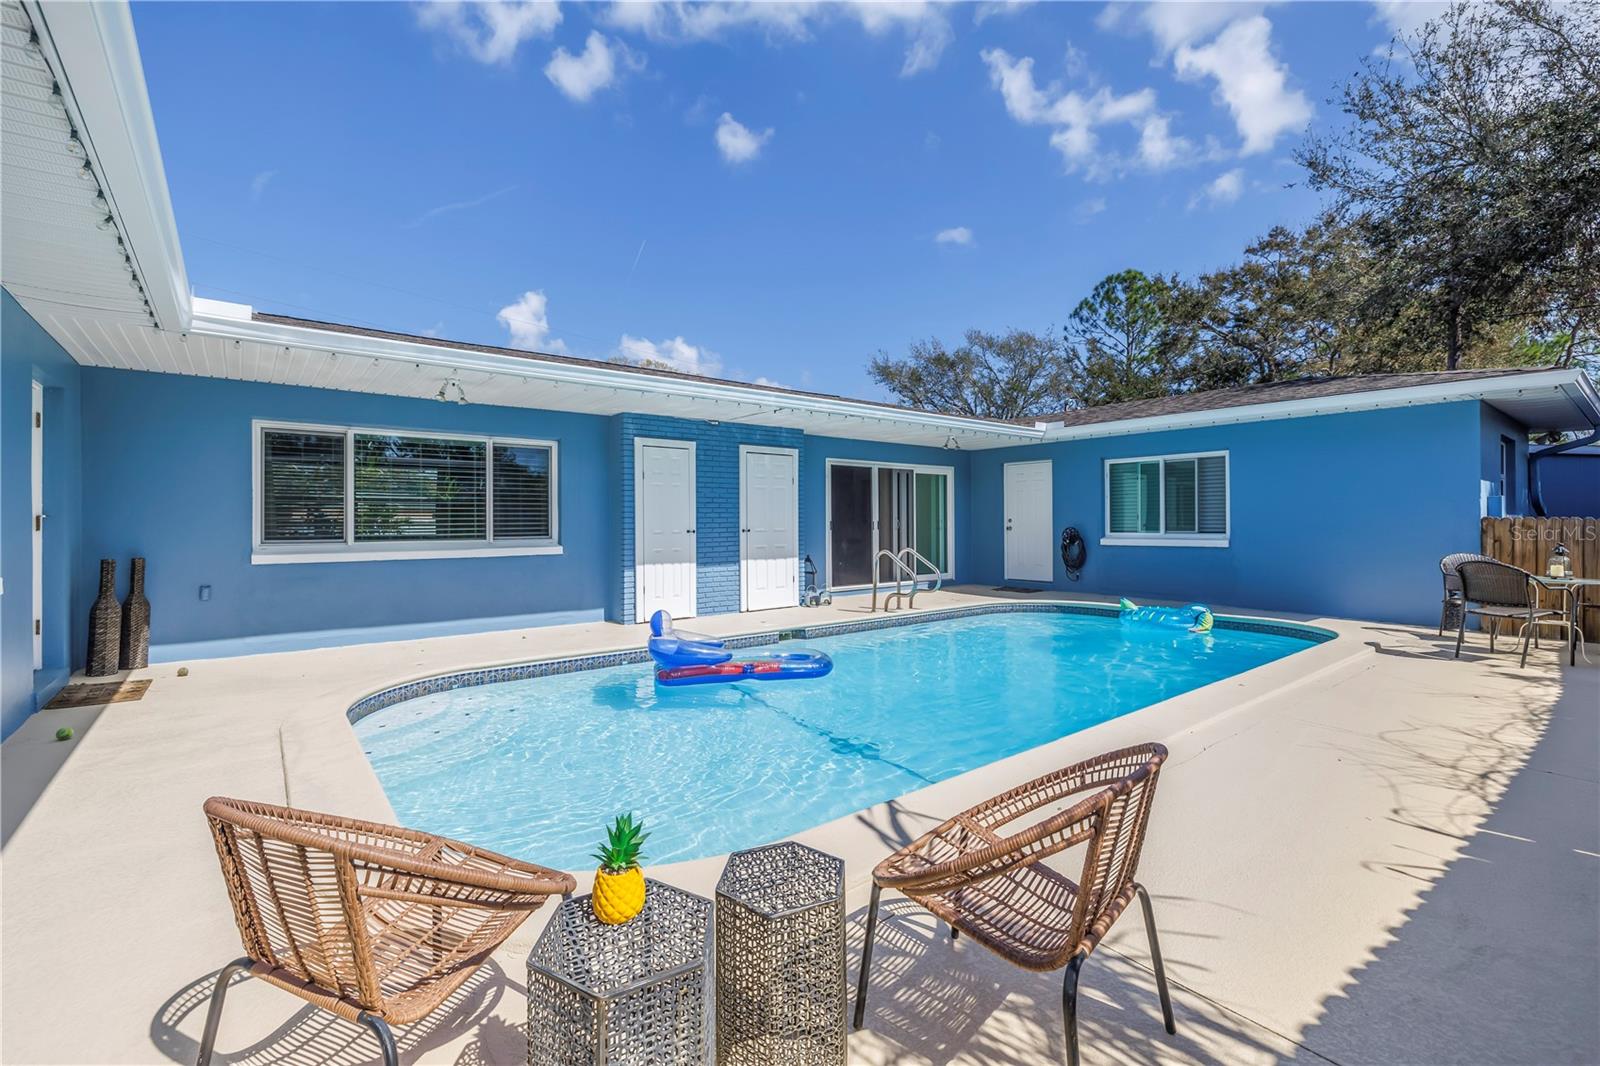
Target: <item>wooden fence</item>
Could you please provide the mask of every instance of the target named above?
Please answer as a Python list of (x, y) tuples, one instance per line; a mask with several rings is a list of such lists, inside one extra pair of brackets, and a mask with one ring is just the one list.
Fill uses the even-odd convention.
[[(1600, 520), (1592, 518), (1557, 517), (1506, 517), (1481, 519), (1481, 550), (1483, 554), (1536, 574), (1544, 574), (1550, 553), (1558, 544), (1564, 544), (1570, 554), (1575, 574), (1584, 578), (1600, 577)], [(1600, 609), (1583, 610), (1582, 624), (1586, 642), (1600, 641)], [(1585, 589), (1585, 602), (1591, 605), (1600, 604), (1600, 588)], [(1502, 632), (1510, 632), (1517, 627), (1502, 625)]]

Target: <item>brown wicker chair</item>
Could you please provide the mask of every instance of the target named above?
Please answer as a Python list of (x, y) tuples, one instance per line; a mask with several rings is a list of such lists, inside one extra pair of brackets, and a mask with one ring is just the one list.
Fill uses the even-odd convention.
[(396, 1066), (399, 1056), (390, 1025), (411, 1023), (434, 1011), (548, 896), (569, 894), (577, 887), (572, 876), (422, 832), (295, 809), (214, 797), (204, 804), (246, 955), (223, 968), (216, 981), (199, 1052), (198, 1066), (209, 1066), (229, 979), (244, 970), (319, 1007), (371, 1029), (379, 1039), (386, 1066)]
[[(1166, 1031), (1176, 1033), (1149, 895), (1134, 878), (1160, 768), (1168, 753), (1162, 745), (1151, 743), (1098, 756), (1029, 782), (955, 816), (881, 862), (875, 869), (853, 1021), (857, 1029), (863, 1022), (880, 893), (883, 888), (897, 889), (950, 925), (952, 939), (962, 932), (1016, 965), (1036, 972), (1065, 968), (1063, 1003), (1068, 1064), (1079, 1062), (1076, 1016), (1077, 983), (1085, 960), (1137, 893), (1141, 899)], [(1043, 864), (1041, 860), (1081, 843), (1087, 845), (1079, 884)], [(1011, 822), (1091, 789), (1092, 793), (1064, 810), (1007, 835), (1001, 834)]]
[(1537, 625), (1556, 625), (1569, 627), (1569, 639), (1571, 621), (1565, 612), (1539, 607), (1538, 586), (1531, 574), (1519, 568), (1491, 560), (1468, 560), (1457, 567), (1465, 603), (1458, 626), (1455, 657), (1459, 659), (1464, 637), (1466, 615), (1476, 614), (1483, 618), (1490, 635), (1490, 651), (1493, 653), (1498, 619), (1521, 620), (1518, 633), (1522, 638), (1521, 666), (1525, 666), (1530, 640), (1536, 633)]

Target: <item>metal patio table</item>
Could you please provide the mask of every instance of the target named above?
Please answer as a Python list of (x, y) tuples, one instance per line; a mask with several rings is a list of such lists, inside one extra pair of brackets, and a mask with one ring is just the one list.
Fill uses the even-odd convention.
[(1567, 616), (1571, 629), (1568, 635), (1569, 645), (1569, 665), (1575, 665), (1580, 643), (1584, 642), (1581, 631), (1582, 611), (1584, 607), (1585, 589), (1600, 588), (1600, 578), (1555, 578), (1534, 574), (1533, 578), (1542, 587), (1562, 594), (1566, 603)]
[(791, 841), (731, 854), (716, 890), (716, 1045), (718, 1066), (844, 1066), (846, 1059), (846, 1007), (844, 865), (841, 859)]
[(606, 925), (593, 916), (589, 894), (568, 900), (558, 906), (528, 959), (528, 1066), (703, 1066), (706, 1056), (706, 1001), (712, 904), (709, 900), (648, 878), (644, 911), (625, 924)]

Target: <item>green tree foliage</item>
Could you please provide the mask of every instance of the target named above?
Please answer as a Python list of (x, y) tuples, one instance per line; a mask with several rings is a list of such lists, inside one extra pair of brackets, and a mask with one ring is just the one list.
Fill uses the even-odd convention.
[(1181, 367), (1191, 339), (1178, 305), (1183, 291), (1175, 279), (1147, 275), (1137, 270), (1127, 270), (1105, 277), (1073, 310), (1064, 329), (1072, 406), (1090, 406), (1153, 397), (1176, 391), (1182, 381)]
[(1018, 419), (1058, 412), (1073, 404), (1070, 369), (1051, 330), (1042, 335), (1015, 329), (1002, 334), (968, 330), (962, 345), (949, 350), (937, 339), (914, 342), (906, 359), (894, 359), (882, 351), (868, 366), (871, 377), (906, 404), (931, 410), (989, 418)]
[(1381, 303), (1394, 310), (1415, 301), (1425, 311), (1426, 339), (1450, 369), (1461, 365), (1472, 343), (1507, 321), (1520, 320), (1541, 334), (1567, 333), (1564, 361), (1574, 360), (1591, 344), (1596, 324), (1596, 242), (1600, 235), (1600, 6), (1592, 0), (1559, 5), (1540, 0), (1507, 0), (1498, 4), (1455, 4), (1411, 37), (1398, 38), (1385, 58), (1369, 61), (1345, 88), (1341, 105), (1352, 121), (1337, 135), (1311, 140), (1298, 154), (1313, 187), (1331, 193), (1338, 217), (1359, 223), (1375, 256), (1371, 279), (1387, 296)]
[(1129, 270), (1104, 278), (1074, 309), (1060, 338), (1016, 331), (1002, 337), (971, 331), (964, 346), (948, 352), (936, 341), (918, 342), (904, 361), (881, 355), (872, 364), (873, 377), (908, 404), (962, 413), (1015, 418), (1195, 389), (1231, 387), (1316, 374), (1376, 373), (1478, 366), (1549, 365), (1600, 367), (1600, 0), (1500, 0), (1452, 5), (1414, 35), (1397, 38), (1385, 56), (1366, 61), (1339, 98), (1349, 121), (1340, 131), (1310, 140), (1298, 154), (1312, 187), (1329, 194), (1329, 209), (1305, 228), (1276, 227), (1247, 247), (1240, 261), (1189, 281)]

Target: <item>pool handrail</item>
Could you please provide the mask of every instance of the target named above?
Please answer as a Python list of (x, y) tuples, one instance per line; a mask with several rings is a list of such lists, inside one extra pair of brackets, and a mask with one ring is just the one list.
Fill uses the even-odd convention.
[[(878, 593), (881, 581), (879, 561), (887, 559), (894, 568), (895, 580), (895, 591), (887, 595), (884, 602), (885, 610), (891, 610), (895, 599), (905, 599), (907, 608), (914, 608), (914, 598), (919, 589), (918, 582), (924, 577), (934, 577), (934, 583), (930, 588), (935, 591), (942, 587), (942, 572), (929, 560), (916, 551), (913, 547), (907, 546), (897, 552), (890, 549), (882, 549), (874, 555), (871, 614), (877, 611)], [(929, 568), (930, 574), (920, 574), (915, 566), (917, 562)], [(905, 589), (902, 582), (908, 579), (910, 584), (909, 594)], [(906, 556), (910, 556), (913, 561), (908, 561)]]

